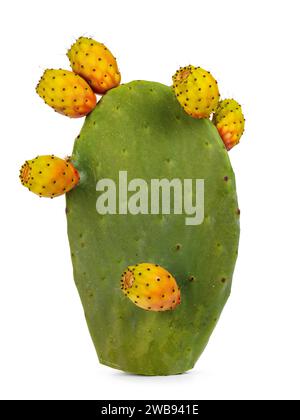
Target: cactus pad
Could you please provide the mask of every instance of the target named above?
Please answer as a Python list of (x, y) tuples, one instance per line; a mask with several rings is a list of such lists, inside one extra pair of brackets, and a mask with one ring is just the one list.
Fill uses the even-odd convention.
[[(110, 90), (87, 117), (80, 134), (76, 140), (71, 160), (80, 173), (81, 181), (77, 188), (67, 193), (67, 210), (68, 230), (75, 281), (82, 301), (87, 322), (100, 362), (111, 367), (138, 374), (149, 375), (164, 375), (181, 373), (192, 368), (206, 345), (230, 293), (232, 276), (237, 255), (239, 232), (239, 216), (234, 177), (227, 152), (215, 126), (208, 119), (192, 119), (180, 106), (171, 88), (155, 82), (135, 81)], [(118, 186), (119, 171), (127, 171), (129, 179), (140, 178), (150, 183), (151, 179), (204, 179), (205, 193), (204, 219), (202, 224), (190, 227), (185, 224), (186, 214), (152, 214), (100, 215), (96, 210), (96, 202), (99, 196), (96, 185), (99, 180), (105, 178), (113, 179)], [(123, 293), (119, 286), (123, 268), (146, 261), (166, 268), (175, 278), (181, 293), (181, 303), (173, 310), (162, 312), (146, 311), (133, 304)]]

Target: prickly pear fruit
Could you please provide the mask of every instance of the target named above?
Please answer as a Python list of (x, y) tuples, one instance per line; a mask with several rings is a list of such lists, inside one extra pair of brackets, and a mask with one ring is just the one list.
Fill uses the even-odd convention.
[(41, 78), (36, 88), (36, 91), (41, 98), (58, 113), (74, 118), (82, 117), (88, 114), (95, 106), (97, 101), (94, 93), (85, 80), (78, 75), (70, 71), (59, 69), (47, 69)]
[(199, 67), (190, 66), (180, 68), (173, 76), (173, 88), (176, 95), (177, 99), (186, 112), (194, 118), (207, 118), (216, 109), (219, 99), (219, 92), (217, 83), (213, 76), (207, 71)]
[(52, 198), (64, 194), (74, 188), (79, 183), (79, 174), (71, 162), (54, 156), (55, 155), (45, 155), (43, 156), (38, 156), (34, 159), (26, 161), (22, 166), (20, 170), (20, 179), (23, 185), (36, 194), (42, 197), (48, 197)]
[(174, 309), (180, 302), (180, 291), (174, 277), (166, 270), (158, 265), (147, 263), (142, 263), (128, 267), (123, 274), (121, 281), (121, 288), (126, 296), (137, 306), (143, 309), (154, 311), (164, 311)]
[(90, 38), (80, 37), (71, 47), (68, 51), (67, 55), (70, 61), (71, 66), (74, 72), (78, 74), (85, 79), (96, 93), (104, 93), (108, 90), (120, 84), (121, 77), (118, 68), (116, 60), (112, 54), (105, 45)]
[(245, 121), (241, 106), (240, 104), (233, 99), (224, 99), (219, 103), (213, 118), (213, 122), (216, 126), (223, 141), (225, 145), (227, 150), (229, 150), (237, 144), (238, 144), (242, 135), (244, 131), (244, 127)]

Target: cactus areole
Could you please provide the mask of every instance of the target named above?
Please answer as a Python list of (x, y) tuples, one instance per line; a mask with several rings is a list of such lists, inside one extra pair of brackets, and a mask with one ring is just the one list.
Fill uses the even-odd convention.
[[(76, 140), (70, 161), (80, 174), (80, 183), (66, 195), (68, 231), (75, 281), (84, 309), (85, 316), (100, 362), (114, 368), (141, 375), (166, 375), (182, 373), (192, 368), (206, 345), (230, 293), (232, 277), (238, 249), (239, 229), (239, 215), (234, 176), (226, 149), (217, 129), (209, 119), (193, 118), (184, 111), (171, 88), (155, 82), (136, 81), (110, 89), (86, 118), (82, 130)], [(140, 180), (136, 185), (150, 185), (153, 180), (178, 180), (184, 185), (185, 180), (203, 180), (203, 212), (200, 224), (186, 224), (186, 211), (178, 212), (178, 200), (171, 200), (169, 211), (143, 212), (141, 201), (151, 201), (150, 192), (135, 197), (137, 211), (97, 211), (99, 193), (98, 182), (104, 179), (111, 181), (112, 189), (117, 185), (121, 171), (128, 173), (128, 179)], [(122, 197), (107, 194), (107, 202), (122, 208)], [(196, 201), (196, 189), (191, 189), (184, 198)], [(177, 190), (174, 182), (170, 192)]]

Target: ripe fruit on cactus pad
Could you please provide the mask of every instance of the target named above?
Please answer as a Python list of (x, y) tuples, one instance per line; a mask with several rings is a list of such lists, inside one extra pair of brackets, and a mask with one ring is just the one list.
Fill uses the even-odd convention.
[(180, 292), (175, 279), (168, 271), (156, 264), (146, 263), (141, 263), (133, 266), (129, 266), (122, 275), (121, 284), (121, 288), (126, 296), (136, 305), (141, 308), (152, 311), (164, 311), (174, 309), (180, 302)]
[(80, 37), (70, 48), (67, 54), (73, 71), (85, 79), (96, 93), (104, 93), (108, 90), (120, 84), (121, 77), (118, 68), (116, 60), (112, 54), (105, 45), (90, 38)]
[(84, 79), (70, 71), (60, 69), (58, 70), (49, 69), (44, 72), (36, 88), (36, 91), (41, 98), (58, 113), (74, 118), (85, 116), (96, 106), (96, 96), (90, 87)]
[(214, 115), (213, 121), (216, 126), (223, 141), (228, 151), (233, 147), (238, 144), (243, 133), (244, 129), (245, 121), (241, 106), (238, 102), (233, 99), (225, 99), (220, 102)]
[[(232, 277), (237, 254), (239, 233), (239, 216), (235, 185), (235, 179), (226, 150), (216, 128), (209, 119), (192, 119), (182, 108), (175, 96), (172, 88), (154, 82), (136, 81), (109, 90), (87, 117), (73, 148), (72, 161), (83, 175), (78, 186), (67, 195), (67, 211), (68, 231), (75, 281), (84, 309), (86, 319), (100, 362), (111, 367), (142, 375), (166, 375), (180, 373), (192, 368), (206, 345), (230, 293)], [(152, 179), (197, 179), (204, 180), (204, 216), (202, 224), (191, 226), (185, 224), (186, 214), (174, 214), (174, 204), (171, 200), (171, 214), (99, 214), (96, 210), (96, 203), (100, 193), (96, 187), (99, 180), (106, 178), (118, 185), (120, 171), (127, 171), (129, 179), (143, 179), (149, 186)], [(174, 310), (159, 311), (143, 310), (124, 296), (120, 286), (120, 277), (125, 268), (137, 261), (150, 261), (167, 268), (180, 288), (181, 302)]]
[(22, 166), (20, 172), (20, 179), (23, 185), (36, 194), (42, 197), (48, 197), (53, 198), (66, 193), (75, 187), (79, 181), (79, 176), (78, 172), (70, 161), (59, 158), (52, 155), (47, 155), (43, 156), (38, 156), (31, 160), (26, 161)]
[(194, 118), (207, 118), (216, 109), (219, 98), (219, 92), (217, 83), (213, 76), (207, 71), (199, 67), (190, 66), (180, 68), (173, 76), (173, 88), (176, 95), (177, 99), (186, 112)]

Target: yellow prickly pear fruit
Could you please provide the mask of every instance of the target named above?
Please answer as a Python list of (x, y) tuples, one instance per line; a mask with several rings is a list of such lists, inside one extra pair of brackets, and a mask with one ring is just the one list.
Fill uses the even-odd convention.
[(48, 197), (53, 198), (66, 193), (75, 187), (78, 183), (80, 178), (78, 172), (70, 161), (59, 158), (53, 155), (37, 156), (35, 159), (26, 161), (22, 166), (20, 170), (20, 177), (21, 183), (31, 191), (41, 197)]
[(180, 68), (173, 76), (173, 88), (176, 95), (177, 99), (186, 112), (194, 118), (208, 118), (212, 112), (214, 112), (217, 106), (219, 99), (219, 92), (217, 83), (213, 76), (207, 71), (199, 67), (190, 66)]
[(121, 284), (121, 288), (124, 293), (134, 304), (143, 309), (151, 311), (164, 311), (174, 309), (180, 302), (180, 290), (174, 277), (165, 269), (157, 265), (150, 263), (141, 263), (134, 266), (129, 266), (122, 275)]
[(92, 88), (94, 92), (102, 94), (108, 90), (119, 85), (121, 79), (116, 60), (112, 54), (105, 45), (90, 38), (80, 37), (70, 48), (67, 53), (73, 71), (78, 74), (86, 80)]
[(36, 88), (36, 91), (41, 98), (58, 113), (74, 118), (82, 117), (88, 114), (95, 108), (97, 100), (95, 95), (91, 88), (85, 80), (78, 75), (70, 71), (59, 69), (47, 69), (41, 78)]
[(233, 99), (223, 99), (219, 104), (213, 118), (213, 122), (217, 128), (222, 139), (225, 145), (227, 150), (229, 150), (237, 144), (238, 144), (243, 133), (244, 129), (245, 121), (241, 106), (238, 102)]

